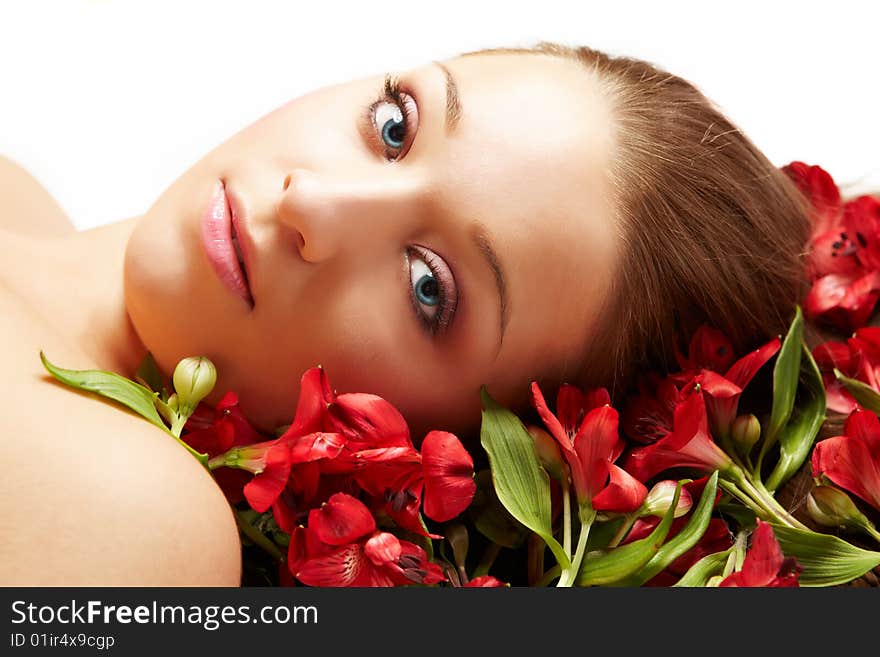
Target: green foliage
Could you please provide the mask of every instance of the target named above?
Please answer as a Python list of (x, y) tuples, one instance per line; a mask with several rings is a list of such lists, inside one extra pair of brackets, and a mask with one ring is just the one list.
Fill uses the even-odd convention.
[(553, 535), (551, 524), (550, 491), (549, 477), (537, 460), (531, 436), (516, 415), (496, 403), (483, 387), (481, 393), (483, 408), (481, 428), (481, 443), (489, 458), (492, 479), (498, 499), (514, 518), (541, 537), (546, 543), (563, 569), (570, 567), (568, 556)]

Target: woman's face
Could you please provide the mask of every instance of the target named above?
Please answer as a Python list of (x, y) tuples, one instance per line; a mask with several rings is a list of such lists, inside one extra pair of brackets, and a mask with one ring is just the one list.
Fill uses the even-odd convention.
[[(218, 384), (207, 401), (214, 404), (228, 389), (238, 392), (243, 412), (265, 431), (291, 421), (303, 371), (320, 363), (337, 392), (373, 392), (393, 402), (409, 421), (416, 442), (433, 427), (461, 432), (479, 425), (481, 384), (502, 404), (520, 404), (532, 379), (572, 378), (589, 341), (618, 258), (607, 177), (613, 145), (612, 116), (595, 78), (576, 62), (546, 55), (494, 54), (456, 58), (399, 74), (399, 100), (384, 97), (384, 75), (329, 86), (293, 100), (227, 140), (181, 176), (138, 221), (126, 251), (125, 286), (128, 311), (139, 336), (166, 373), (188, 355), (207, 355), (218, 366)], [(204, 239), (223, 251), (228, 198), (243, 249), (249, 300), (229, 288), (213, 265)], [(219, 222), (212, 228), (203, 224), (206, 214)]]

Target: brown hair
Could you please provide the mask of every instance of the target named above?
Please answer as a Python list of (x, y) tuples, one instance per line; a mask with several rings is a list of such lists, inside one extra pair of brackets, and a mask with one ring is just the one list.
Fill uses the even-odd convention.
[(673, 344), (705, 321), (727, 333), (738, 352), (748, 351), (763, 340), (785, 332), (794, 314), (794, 305), (807, 292), (802, 259), (809, 234), (809, 204), (799, 190), (696, 86), (647, 62), (629, 57), (607, 55), (595, 49), (542, 41), (529, 48), (492, 48), (462, 54), (544, 54), (572, 59), (598, 74), (608, 95), (616, 125), (616, 151), (610, 172), (622, 257), (596, 336), (579, 368), (578, 384), (589, 387), (603, 385), (618, 399), (627, 394), (640, 370), (667, 371), (675, 366)]

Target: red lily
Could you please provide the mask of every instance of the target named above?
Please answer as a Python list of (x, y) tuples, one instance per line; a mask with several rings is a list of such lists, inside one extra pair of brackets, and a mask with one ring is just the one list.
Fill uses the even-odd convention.
[(396, 451), (404, 448), (383, 448), (356, 453), (364, 462), (364, 467), (352, 475), (363, 489), (380, 502), (379, 506), (400, 526), (413, 532), (426, 535), (419, 516), (419, 508), (423, 509), (426, 516), (438, 522), (445, 522), (457, 516), (469, 506), (477, 489), (473, 476), (473, 460), (455, 435), (441, 431), (430, 431), (421, 443), (421, 454), (413, 448), (403, 452)]
[(706, 406), (700, 384), (696, 379), (682, 391), (682, 399), (675, 408), (674, 427), (672, 433), (653, 444), (633, 450), (627, 459), (624, 468), (637, 479), (644, 482), (664, 470), (675, 467), (693, 468), (706, 472), (717, 470), (725, 471), (733, 465), (731, 460), (713, 441), (708, 431)]
[(438, 522), (446, 522), (457, 516), (469, 506), (476, 491), (473, 469), (473, 460), (456, 436), (448, 432), (432, 431), (423, 440), (421, 447), (424, 487), (424, 513), (430, 518)]
[(477, 588), (494, 588), (509, 587), (509, 584), (501, 581), (490, 575), (484, 575), (471, 579), (468, 583), (464, 585), (464, 587)]
[(839, 223), (841, 216), (841, 197), (838, 187), (829, 174), (819, 166), (806, 164), (800, 161), (794, 161), (782, 167), (782, 171), (788, 175), (798, 186), (811, 202), (812, 210), (812, 229), (814, 234), (822, 234), (832, 229)]
[(817, 443), (812, 453), (812, 471), (814, 477), (824, 477), (857, 496), (880, 511), (880, 420), (874, 412), (857, 409), (850, 414), (844, 426), (844, 435), (828, 438)]
[(711, 430), (715, 435), (722, 436), (729, 432), (731, 424), (737, 415), (739, 399), (743, 390), (759, 371), (780, 349), (782, 344), (779, 337), (775, 337), (760, 347), (752, 351), (736, 361), (721, 377), (703, 370), (702, 388), (707, 393), (706, 404)]
[(551, 434), (557, 442), (569, 469), (577, 500), (580, 506), (591, 505), (593, 509), (628, 513), (639, 507), (648, 490), (627, 472), (612, 465), (624, 447), (618, 433), (618, 413), (611, 405), (607, 390), (600, 388), (584, 393), (577, 387), (565, 384), (560, 387), (557, 396), (557, 416), (550, 411), (537, 383), (533, 382), (531, 388), (534, 405)]
[(752, 534), (751, 545), (744, 560), (742, 569), (729, 575), (718, 585), (722, 587), (799, 587), (798, 578), (801, 568), (794, 558), (785, 558), (770, 524), (757, 519), (757, 528)]
[(836, 367), (845, 376), (861, 381), (880, 393), (880, 327), (861, 327), (845, 342), (830, 340), (816, 346), (812, 353), (821, 372), (826, 391), (827, 404), (828, 408), (837, 412), (848, 414), (860, 406), (842, 383), (838, 380), (833, 371)]
[(197, 451), (206, 453), (211, 457), (224, 452), (234, 446), (252, 444), (265, 439), (250, 424), (241, 411), (236, 393), (231, 391), (223, 396), (213, 409), (205, 404), (199, 404), (195, 412), (188, 419), (181, 437), (187, 444)]
[(808, 246), (807, 274), (813, 285), (802, 303), (805, 317), (833, 325), (849, 332), (864, 325), (872, 314), (880, 293), (880, 200), (867, 194), (843, 203), (838, 189), (830, 175), (818, 166), (809, 166), (801, 162), (793, 162), (782, 169), (795, 181), (812, 203), (812, 233)]
[(724, 333), (703, 323), (694, 333), (690, 341), (687, 358), (676, 350), (675, 354), (682, 371), (671, 374), (659, 382), (654, 378), (656, 392), (651, 393), (644, 382), (640, 382), (640, 395), (629, 399), (625, 408), (623, 424), (626, 435), (636, 442), (650, 444), (666, 436), (672, 428), (675, 407), (681, 397), (679, 387), (693, 382), (695, 375), (706, 395), (705, 402), (712, 435), (722, 436), (729, 432), (731, 424), (737, 415), (739, 400), (743, 390), (759, 371), (781, 348), (781, 340), (777, 337), (733, 362), (736, 357), (730, 341)]
[(680, 353), (675, 343), (674, 348), (675, 357), (682, 371), (695, 373), (699, 370), (706, 369), (719, 373), (729, 369), (735, 358), (732, 342), (722, 331), (704, 323), (695, 330), (689, 341), (687, 358)]
[(633, 441), (645, 444), (650, 444), (664, 437), (672, 431), (675, 406), (679, 399), (679, 390), (675, 380), (669, 377), (663, 378), (656, 372), (651, 372), (639, 380), (639, 393), (627, 398), (621, 417), (621, 427), (624, 434)]
[(297, 527), (291, 537), (288, 559), (290, 570), (299, 581), (311, 586), (390, 586), (414, 584), (434, 584), (445, 580), (440, 567), (429, 561), (422, 549), (387, 532), (377, 531), (375, 521), (366, 506), (354, 497), (343, 493), (336, 493), (321, 508), (310, 511), (308, 528)]
[(337, 433), (344, 437), (347, 451), (384, 446), (411, 446), (408, 426), (399, 411), (389, 402), (375, 395), (363, 393), (348, 393), (337, 395), (331, 387), (325, 371), (322, 367), (312, 367), (301, 376), (300, 390), (295, 417), (285, 433), (289, 435), (303, 435), (316, 432)]

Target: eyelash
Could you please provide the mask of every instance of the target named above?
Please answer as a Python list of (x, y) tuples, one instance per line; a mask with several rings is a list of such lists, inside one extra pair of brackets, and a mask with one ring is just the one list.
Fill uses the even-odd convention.
[[(384, 157), (390, 161), (396, 161), (407, 151), (410, 146), (412, 130), (413, 118), (417, 113), (414, 101), (410, 95), (402, 90), (399, 79), (394, 75), (386, 74), (377, 98), (364, 109), (362, 119), (369, 135), (371, 143), (378, 149), (383, 150)], [(403, 123), (407, 136), (400, 153), (389, 155), (388, 147), (377, 133), (383, 128), (377, 125), (375, 119), (375, 111), (378, 106), (385, 103), (394, 104), (400, 109), (403, 117)]]
[[(448, 281), (444, 273), (448, 267), (437, 263), (441, 259), (426, 248), (411, 245), (406, 252), (406, 273), (412, 303), (418, 317), (426, 329), (432, 336), (446, 331), (451, 323), (458, 301), (454, 278), (451, 274)], [(413, 255), (424, 262), (427, 266), (437, 283), (439, 292), (439, 300), (436, 313), (434, 318), (427, 317), (421, 309), (420, 304), (413, 289), (414, 285), (411, 279), (411, 259)]]

